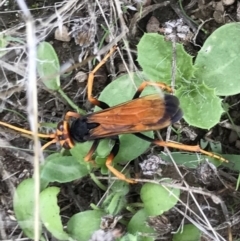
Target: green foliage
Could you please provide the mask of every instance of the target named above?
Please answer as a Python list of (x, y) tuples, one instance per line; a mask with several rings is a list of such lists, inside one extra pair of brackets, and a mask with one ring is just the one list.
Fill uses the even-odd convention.
[(211, 34), (211, 35), (205, 42), (198, 54), (195, 62), (195, 66), (197, 70), (195, 73), (196, 78), (200, 82), (204, 82), (208, 86), (216, 90), (216, 95), (225, 96), (234, 95), (240, 93), (240, 84), (239, 86), (240, 78), (240, 60), (239, 56), (240, 48), (239, 38), (240, 34), (240, 23), (229, 23), (219, 28)]
[[(158, 34), (144, 34), (139, 43), (137, 47), (138, 52), (138, 56), (137, 60), (143, 69), (144, 75), (145, 73), (149, 80), (159, 82), (163, 82), (170, 86), (172, 77), (171, 75), (172, 71), (172, 46), (171, 42), (164, 41), (164, 37)], [(181, 44), (176, 44), (177, 66), (176, 79), (176, 83), (183, 82), (192, 78), (194, 71), (194, 67), (192, 61), (192, 57), (186, 52)]]
[[(207, 158), (209, 161), (213, 162), (215, 166), (218, 166), (222, 164), (218, 161), (217, 161), (214, 159), (204, 155), (198, 155), (190, 153), (180, 152), (171, 152), (171, 155), (177, 165), (182, 166), (189, 168), (195, 169), (198, 167), (199, 163), (204, 162), (205, 162)], [(172, 163), (172, 161), (170, 157), (165, 155), (166, 154), (160, 154), (159, 156), (165, 161), (171, 163)], [(220, 155), (223, 156), (225, 159), (225, 155)]]
[(115, 193), (113, 192), (109, 195), (108, 195), (103, 204), (105, 207), (105, 212), (111, 214), (111, 215), (115, 215), (119, 214), (122, 209), (126, 206), (127, 202), (126, 197), (124, 196), (120, 193)]
[(215, 95), (214, 89), (211, 89), (204, 84), (197, 85), (190, 85), (184, 86), (176, 90), (176, 95), (179, 99), (184, 112), (184, 118), (186, 122), (191, 125), (202, 128), (209, 128), (213, 126), (220, 121), (220, 118), (223, 111), (221, 104), (221, 99)]
[[(26, 179), (19, 184), (16, 190), (14, 197), (14, 201), (13, 205), (15, 214), (19, 224), (23, 231), (26, 236), (32, 239), (34, 238), (34, 179)], [(52, 235), (60, 240), (67, 240), (68, 236), (63, 230), (61, 222), (61, 218), (59, 214), (59, 208), (57, 204), (57, 195), (59, 191), (59, 188), (54, 187), (50, 187), (43, 190), (40, 194), (40, 225), (38, 230), (41, 236), (42, 222), (48, 230), (52, 233)], [(43, 237), (40, 238), (43, 240)]]
[(59, 94), (66, 100), (69, 105), (79, 113), (86, 113), (73, 103), (73, 102), (64, 92), (61, 88), (60, 85), (60, 66), (58, 57), (52, 45), (47, 42), (41, 42), (38, 47), (37, 50), (37, 69), (39, 76), (47, 88), (53, 91), (58, 91)]
[(129, 190), (129, 184), (125, 182), (121, 181), (115, 181), (108, 192), (108, 196), (106, 198), (103, 203), (103, 207), (106, 213), (113, 215), (118, 215), (122, 210), (122, 209), (126, 207), (127, 202), (126, 195), (128, 194)]
[(93, 232), (99, 229), (101, 218), (104, 214), (104, 212), (95, 210), (91, 210), (93, 211), (86, 211), (73, 215), (68, 222), (67, 226), (67, 230), (68, 232), (75, 240), (80, 241), (87, 241), (90, 239)]
[(38, 47), (37, 52), (37, 57), (38, 61), (37, 66), (38, 73), (43, 82), (47, 88), (51, 90), (56, 91), (60, 88), (60, 78), (59, 74), (60, 70), (60, 66), (59, 62), (58, 57), (52, 45), (46, 42), (41, 42)]
[(57, 204), (57, 196), (60, 190), (59, 188), (55, 187), (49, 187), (45, 189), (40, 193), (40, 217), (42, 222), (46, 228), (53, 236), (59, 240), (68, 240), (69, 236), (63, 229), (63, 226), (61, 220), (60, 213), (60, 209), (58, 205)]
[[(240, 60), (238, 53), (240, 46), (238, 39), (240, 34), (240, 27), (239, 23), (231, 23), (223, 26), (214, 32), (207, 40), (198, 54), (194, 65), (192, 62), (192, 58), (188, 55), (180, 44), (176, 44), (176, 54), (177, 58), (176, 63), (176, 95), (179, 99), (184, 113), (184, 119), (191, 125), (202, 128), (209, 129), (218, 123), (223, 112), (221, 105), (221, 99), (217, 96), (222, 95), (231, 95), (240, 93), (239, 80), (240, 82)], [(145, 34), (140, 41), (138, 45), (138, 61), (142, 68), (144, 73), (149, 79), (170, 84), (171, 80), (172, 48), (171, 43), (164, 40), (164, 37), (157, 34)]]
[[(32, 179), (27, 179), (25, 180), (19, 184), (15, 192), (13, 200), (13, 206), (15, 215), (19, 225), (23, 231), (26, 236), (32, 239), (34, 239), (34, 180)], [(39, 233), (41, 233), (41, 224), (39, 228)]]
[[(190, 124), (202, 128), (210, 128), (218, 122), (222, 113), (221, 105), (221, 101), (215, 94), (213, 88), (212, 90), (206, 87), (203, 82), (200, 84), (196, 84), (197, 82), (194, 76), (195, 69), (192, 62), (192, 58), (188, 55), (180, 44), (176, 44), (176, 51), (177, 58), (176, 67), (176, 84), (177, 88), (176, 95), (180, 100), (184, 115), (184, 119)], [(149, 79), (165, 83), (169, 85), (171, 83), (172, 55), (172, 46), (170, 42), (165, 41), (163, 36), (156, 34), (145, 34), (140, 41), (138, 45), (138, 61), (142, 68), (144, 73)], [(207, 100), (211, 99), (213, 96), (217, 105), (217, 110), (220, 109), (220, 111), (211, 112), (213, 110), (209, 108)], [(207, 116), (207, 119), (203, 118)]]
[(8, 35), (0, 34), (0, 58), (4, 56), (8, 51), (7, 48), (11, 41), (12, 42), (17, 42), (23, 44), (25, 44), (24, 41), (23, 42), (20, 38), (16, 38)]
[(135, 213), (129, 222), (127, 228), (129, 233), (130, 233), (137, 236), (139, 241), (152, 241), (155, 239), (151, 237), (141, 236), (141, 232), (143, 234), (151, 234), (151, 235), (156, 233), (151, 227), (147, 226), (146, 222), (149, 216), (149, 215), (145, 209), (141, 209)]
[(42, 179), (44, 183), (41, 187), (45, 187), (51, 182), (55, 182), (64, 183), (72, 181), (85, 176), (89, 173), (85, 163), (83, 164), (78, 162), (77, 159), (73, 156), (62, 156), (60, 153), (56, 153), (49, 156), (48, 157), (41, 170), (41, 179)]
[(173, 241), (200, 241), (201, 239), (201, 234), (200, 230), (196, 228), (197, 227), (191, 224), (186, 224), (181, 231), (173, 235)]
[(138, 237), (135, 235), (133, 235), (129, 233), (127, 233), (127, 234), (123, 236), (120, 240), (121, 241), (139, 241)]
[(178, 189), (166, 187), (157, 184), (147, 183), (142, 186), (141, 193), (140, 193), (142, 201), (143, 201), (144, 207), (146, 211), (149, 216), (155, 216), (160, 215), (169, 210), (175, 206), (179, 198), (180, 194), (180, 190)]
[[(227, 154), (221, 154), (222, 157), (229, 161), (228, 163), (224, 162), (225, 163), (221, 163), (212, 158), (208, 156), (202, 155), (198, 155), (190, 153), (172, 152), (171, 155), (177, 165), (181, 166), (185, 166), (185, 167), (194, 169), (198, 167), (199, 163), (207, 161), (206, 160), (206, 159), (213, 163), (214, 163), (215, 166), (217, 166), (221, 165), (226, 167), (234, 171), (240, 172), (240, 159), (239, 155)], [(170, 157), (163, 154), (158, 155), (165, 161), (168, 162), (172, 163)]]
[(76, 145), (72, 148), (70, 150), (71, 155), (77, 160), (81, 164), (85, 164), (86, 166), (86, 161), (85, 163), (84, 158), (86, 156), (90, 149), (92, 145), (92, 142), (86, 142), (84, 143), (76, 143)]

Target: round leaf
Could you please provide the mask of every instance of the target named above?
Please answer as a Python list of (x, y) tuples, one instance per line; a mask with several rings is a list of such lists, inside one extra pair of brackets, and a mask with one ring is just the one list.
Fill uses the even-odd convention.
[(147, 183), (145, 184), (144, 184), (141, 190), (141, 198), (144, 204), (144, 207), (148, 215), (152, 216), (161, 215), (161, 214), (175, 206), (178, 201), (178, 199), (180, 195), (180, 190), (178, 189), (173, 188), (169, 187), (164, 187), (160, 185), (148, 183)]
[(195, 63), (197, 70), (195, 74), (198, 80), (205, 83), (208, 86), (215, 89), (217, 95), (227, 96), (228, 95), (232, 95), (240, 93), (240, 60), (239, 56), (240, 48), (240, 44), (239, 40), (240, 34), (240, 23), (231, 23), (223, 26), (214, 31), (211, 35), (205, 42), (198, 54)]
[[(25, 235), (31, 239), (34, 239), (34, 180), (32, 179), (26, 179), (19, 184), (14, 195), (13, 202), (13, 206), (15, 215), (18, 222)], [(41, 233), (41, 226), (39, 226), (39, 233)]]
[(49, 187), (40, 193), (40, 214), (41, 220), (48, 231), (56, 238), (60, 240), (68, 240), (68, 235), (63, 229), (62, 222), (61, 224), (60, 210), (59, 206), (57, 204), (57, 196), (59, 192), (60, 189), (56, 187)]
[(188, 124), (201, 128), (205, 129), (209, 129), (218, 123), (223, 112), (221, 104), (222, 100), (215, 95), (215, 90), (208, 88), (205, 84), (195, 86), (186, 86), (176, 90), (176, 96), (179, 98), (184, 115), (184, 118)]
[[(140, 233), (149, 234), (155, 234), (156, 232), (150, 227), (146, 225), (146, 222), (149, 216), (145, 209), (142, 209), (135, 213), (135, 214), (131, 219), (129, 223), (127, 228), (129, 233), (135, 235), (139, 235)], [(138, 240), (145, 241), (151, 241), (156, 240), (152, 237), (148, 237), (144, 236), (143, 238), (142, 236), (140, 240), (138, 236)]]
[(78, 241), (88, 241), (91, 237), (94, 232), (100, 228), (101, 218), (104, 214), (102, 211), (95, 210), (91, 211), (86, 211), (73, 215), (69, 221), (67, 225), (67, 228), (68, 232), (72, 235), (70, 236), (74, 238)]
[(191, 224), (186, 224), (180, 232), (173, 235), (173, 241), (200, 241), (201, 239), (201, 233), (199, 229), (195, 226)]
[(56, 91), (59, 89), (60, 85), (60, 79), (59, 74), (60, 70), (60, 66), (58, 57), (52, 45), (46, 42), (41, 42), (38, 47), (37, 50), (37, 59), (38, 57), (37, 67), (38, 73), (41, 79), (47, 88), (51, 90)]
[[(138, 61), (147, 77), (151, 80), (158, 81), (162, 81), (167, 84), (171, 85), (172, 73), (172, 57), (173, 51), (171, 42), (165, 41), (164, 36), (154, 33), (148, 33), (143, 36), (140, 41), (137, 47), (138, 49)], [(176, 70), (177, 68), (176, 75), (176, 82), (177, 84), (184, 79), (188, 80), (193, 76), (194, 68), (192, 62), (192, 57), (184, 50), (183, 45), (176, 43)]]

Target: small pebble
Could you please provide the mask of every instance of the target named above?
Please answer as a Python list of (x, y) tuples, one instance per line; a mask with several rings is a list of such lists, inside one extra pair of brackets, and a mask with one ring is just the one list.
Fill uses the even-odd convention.
[(227, 6), (231, 5), (236, 1), (234, 0), (222, 0), (223, 5)]

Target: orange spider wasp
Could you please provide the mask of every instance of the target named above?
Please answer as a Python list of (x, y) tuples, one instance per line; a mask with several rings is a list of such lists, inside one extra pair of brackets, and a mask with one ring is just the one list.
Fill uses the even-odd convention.
[[(140, 132), (157, 130), (162, 129), (181, 119), (183, 115), (182, 111), (180, 107), (178, 98), (170, 94), (165, 94), (161, 96), (158, 93), (140, 97), (144, 88), (148, 86), (155, 86), (172, 93), (171, 88), (162, 83), (144, 82), (138, 88), (132, 100), (126, 102), (112, 107), (110, 107), (104, 102), (92, 97), (92, 90), (95, 72), (108, 60), (117, 47), (113, 47), (110, 51), (103, 59), (90, 73), (88, 77), (88, 100), (93, 104), (101, 108), (103, 110), (81, 116), (80, 114), (73, 112), (67, 112), (63, 121), (59, 123), (55, 134), (38, 134), (39, 137), (53, 139), (42, 147), (42, 150), (54, 143), (59, 142), (64, 148), (69, 149), (73, 147), (75, 142), (80, 142), (93, 141), (93, 145), (86, 156), (84, 161), (90, 161), (101, 139), (106, 138), (112, 138), (115, 143), (106, 161), (107, 168), (117, 177), (130, 183), (135, 183), (135, 181), (127, 178), (121, 173), (113, 167), (112, 163), (114, 158), (117, 154), (119, 149), (119, 134), (131, 133), (147, 141), (160, 146), (174, 148), (192, 152), (198, 152), (223, 161), (227, 161), (222, 157), (201, 149), (198, 145), (192, 146), (184, 145), (180, 143), (167, 142), (154, 139), (146, 136)], [(0, 121), (0, 125), (8, 127), (27, 134), (33, 133)], [(73, 123), (69, 123), (70, 118), (74, 118)]]

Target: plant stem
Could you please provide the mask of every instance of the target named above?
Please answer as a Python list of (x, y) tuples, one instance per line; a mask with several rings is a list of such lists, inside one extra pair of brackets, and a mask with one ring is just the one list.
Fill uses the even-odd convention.
[(100, 182), (93, 173), (90, 173), (90, 176), (91, 178), (98, 187), (104, 191), (108, 190), (107, 189), (107, 187)]
[(77, 111), (77, 113), (84, 114), (85, 114), (85, 111), (83, 110), (73, 103), (73, 102), (64, 92), (60, 87), (58, 90), (58, 91), (60, 95), (64, 98), (71, 107)]

